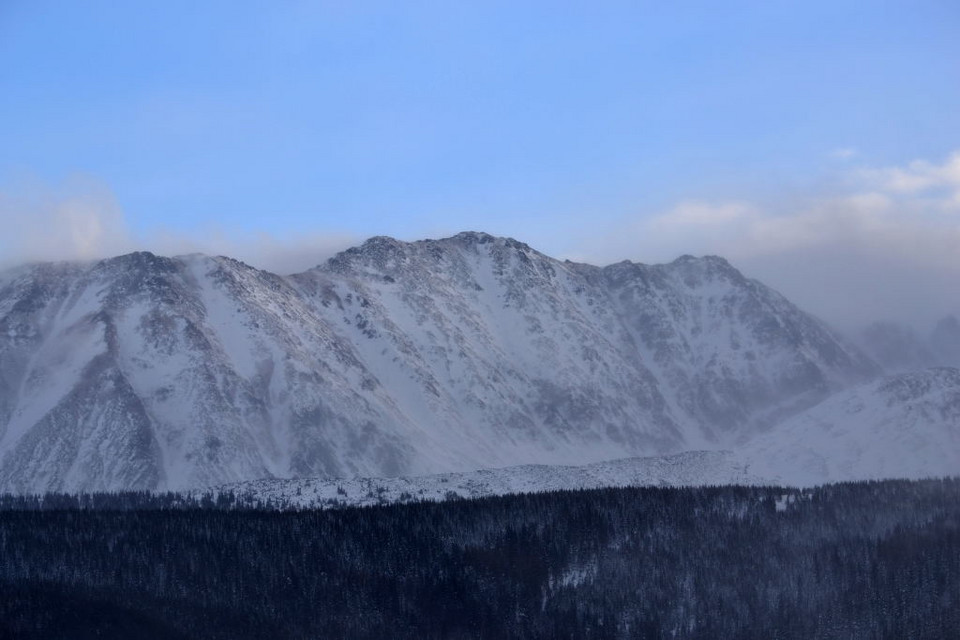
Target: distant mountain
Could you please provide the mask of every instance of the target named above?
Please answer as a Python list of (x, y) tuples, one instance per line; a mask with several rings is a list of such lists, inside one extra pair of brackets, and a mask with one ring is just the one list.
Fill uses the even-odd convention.
[(809, 410), (784, 421), (772, 430), (755, 438), (738, 453), (750, 474), (790, 484), (810, 485), (838, 481), (883, 478), (918, 478), (960, 475), (960, 368), (934, 368), (891, 376), (841, 392)]
[(910, 327), (890, 322), (876, 322), (866, 327), (859, 336), (859, 341), (865, 351), (888, 372), (901, 372), (934, 366), (937, 360), (925, 341)]
[(940, 320), (932, 331), (928, 342), (930, 350), (935, 354), (935, 359), (938, 364), (949, 366), (960, 367), (960, 321), (954, 315), (949, 315)]
[(870, 359), (768, 287), (745, 277), (720, 257), (684, 257), (663, 266), (623, 262), (603, 268), (554, 260), (515, 240), (469, 232), (445, 239), (406, 243), (378, 236), (305, 273), (283, 278), (225, 257), (188, 256), (165, 258), (142, 252), (97, 262), (29, 265), (0, 273), (0, 491), (189, 488), (260, 478), (423, 474), (522, 464), (582, 464), (608, 459), (732, 446), (749, 440), (843, 388), (875, 378), (879, 370)]
[(919, 334), (911, 327), (889, 322), (877, 322), (868, 326), (860, 333), (858, 342), (862, 349), (888, 372), (892, 373), (909, 371), (927, 367), (942, 366), (960, 367), (960, 322), (955, 316), (949, 315), (940, 320), (927, 335)]

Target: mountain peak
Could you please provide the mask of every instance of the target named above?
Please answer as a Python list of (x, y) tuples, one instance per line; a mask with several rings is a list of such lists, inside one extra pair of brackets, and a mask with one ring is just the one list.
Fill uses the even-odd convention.
[(451, 237), (445, 240), (453, 240), (467, 244), (487, 244), (498, 239), (494, 236), (485, 232), (471, 231), (462, 231)]
[(99, 269), (119, 269), (123, 271), (140, 273), (149, 272), (170, 272), (176, 270), (176, 259), (160, 256), (148, 251), (136, 251), (130, 253), (102, 260), (96, 264)]
[(321, 265), (317, 269), (345, 273), (359, 270), (371, 270), (382, 273), (392, 273), (401, 265), (412, 260), (425, 259), (431, 264), (437, 263), (445, 255), (463, 250), (476, 250), (482, 247), (490, 247), (490, 251), (510, 249), (526, 254), (534, 252), (529, 245), (509, 237), (498, 237), (484, 232), (464, 231), (449, 237), (406, 242), (387, 236), (373, 236), (360, 245), (342, 251), (330, 259), (325, 266)]
[(690, 286), (697, 286), (704, 283), (724, 281), (736, 284), (742, 284), (748, 281), (740, 271), (731, 265), (725, 258), (714, 255), (707, 255), (700, 257), (696, 257), (689, 255), (683, 255), (671, 262), (665, 267), (679, 272), (684, 281)]
[(734, 277), (738, 272), (720, 257), (684, 257), (665, 265), (566, 266), (514, 239), (469, 230), (447, 238), (407, 242), (379, 235), (334, 257), (324, 265), (291, 281), (265, 275), (224, 257), (165, 258), (141, 251), (74, 270), (30, 271), (0, 291), (0, 490), (164, 488), (265, 477), (391, 475), (532, 463), (576, 463), (729, 444), (807, 407), (842, 385), (871, 375), (819, 323), (757, 284)]
[(395, 248), (403, 246), (407, 244), (390, 236), (382, 235), (378, 235), (369, 238), (361, 244), (361, 248), (370, 250), (387, 247), (388, 248)]
[(446, 243), (454, 243), (462, 245), (473, 246), (489, 244), (494, 244), (524, 251), (530, 251), (532, 247), (511, 237), (503, 236), (495, 236), (485, 232), (469, 231), (463, 231), (451, 237), (438, 240), (435, 242)]
[(706, 255), (698, 257), (689, 254), (685, 254), (680, 256), (670, 263), (671, 265), (682, 266), (695, 266), (701, 268), (707, 268), (720, 271), (733, 271), (739, 273), (737, 269), (731, 265), (729, 261), (722, 257), (717, 255)]

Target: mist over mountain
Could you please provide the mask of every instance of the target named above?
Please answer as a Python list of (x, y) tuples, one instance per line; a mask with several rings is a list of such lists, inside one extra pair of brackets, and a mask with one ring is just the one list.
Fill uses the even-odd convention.
[(948, 315), (940, 320), (926, 332), (919, 332), (909, 326), (892, 322), (875, 322), (862, 329), (856, 340), (863, 350), (888, 372), (904, 372), (926, 367), (960, 367), (960, 323), (954, 315)]
[(936, 360), (942, 365), (960, 367), (960, 321), (956, 316), (950, 315), (940, 320), (932, 331), (929, 340), (930, 349), (934, 352)]
[(943, 367), (926, 369), (889, 376), (836, 394), (808, 411), (795, 415), (748, 443), (739, 453), (750, 472), (761, 477), (792, 485), (807, 485), (848, 480), (899, 477), (918, 478), (956, 475), (960, 469), (960, 369)]

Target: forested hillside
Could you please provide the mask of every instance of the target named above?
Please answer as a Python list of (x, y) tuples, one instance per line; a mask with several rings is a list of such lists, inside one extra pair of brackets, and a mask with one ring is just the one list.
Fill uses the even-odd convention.
[(6, 500), (0, 516), (0, 637), (118, 637), (267, 638), (341, 637), (492, 638), (951, 638), (960, 634), (960, 480), (842, 484), (805, 491), (773, 488), (605, 489), (323, 511), (282, 512), (207, 508), (168, 508), (174, 499), (131, 495), (111, 509), (57, 509), (53, 499), (42, 509), (24, 498)]

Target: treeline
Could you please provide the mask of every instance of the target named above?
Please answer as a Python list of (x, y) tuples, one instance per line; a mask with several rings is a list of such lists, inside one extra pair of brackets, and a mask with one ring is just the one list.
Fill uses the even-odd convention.
[[(114, 510), (158, 510), (181, 509), (258, 510), (275, 511), (304, 509), (299, 504), (277, 501), (261, 497), (254, 491), (235, 492), (231, 490), (212, 489), (203, 491), (181, 492), (122, 491), (114, 492), (24, 494), (0, 494), (0, 511)], [(325, 499), (321, 508), (342, 508), (351, 506), (346, 499), (346, 492), (338, 487), (338, 497)], [(382, 487), (376, 487), (377, 495), (370, 490), (369, 497), (378, 499), (377, 504), (388, 504), (387, 500), (380, 495), (384, 491)], [(403, 493), (400, 502), (412, 502), (417, 501), (412, 494)]]
[(323, 511), (282, 512), (193, 508), (125, 509), (16, 509), (0, 512), (0, 636), (50, 638), (119, 637), (228, 638), (750, 638), (939, 639), (960, 638), (960, 479), (842, 484), (805, 491), (748, 487), (607, 489)]
[(229, 491), (184, 493), (172, 492), (127, 491), (123, 492), (21, 494), (0, 494), (0, 511), (113, 510), (215, 509), (252, 509), (273, 510), (279, 506), (249, 495), (242, 495)]

